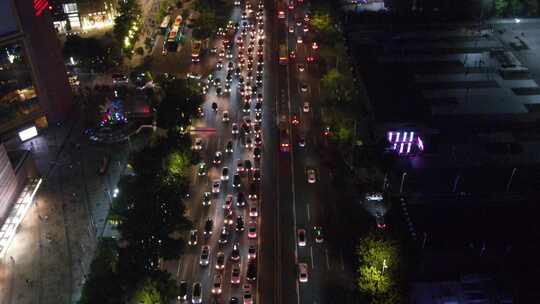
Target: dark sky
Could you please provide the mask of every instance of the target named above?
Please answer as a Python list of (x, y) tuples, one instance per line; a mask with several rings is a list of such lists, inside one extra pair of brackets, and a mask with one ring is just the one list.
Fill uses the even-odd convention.
[(12, 8), (12, 0), (0, 0), (0, 37), (6, 34), (12, 33), (17, 30), (17, 23)]

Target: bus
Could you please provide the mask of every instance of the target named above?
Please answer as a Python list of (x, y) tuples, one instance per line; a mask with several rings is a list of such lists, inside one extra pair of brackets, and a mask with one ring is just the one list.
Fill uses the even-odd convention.
[(200, 62), (200, 56), (202, 44), (201, 41), (194, 41), (192, 45), (192, 61), (193, 63), (197, 63)]
[(163, 20), (160, 26), (160, 29), (163, 34), (165, 34), (170, 25), (170, 15), (166, 15)]
[(281, 44), (279, 50), (279, 64), (284, 65), (286, 65), (288, 62), (288, 55), (287, 48), (285, 44)]
[(182, 18), (179, 14), (175, 19), (175, 21), (170, 30), (167, 36), (166, 45), (167, 43), (167, 49), (170, 51), (176, 51), (177, 47), (177, 44), (181, 37), (181, 32)]

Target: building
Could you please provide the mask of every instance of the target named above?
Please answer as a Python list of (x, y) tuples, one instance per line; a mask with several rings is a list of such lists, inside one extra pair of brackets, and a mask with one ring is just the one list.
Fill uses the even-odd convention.
[(26, 214), (33, 201), (35, 195), (41, 184), (41, 179), (38, 175), (35, 163), (29, 150), (6, 151), (3, 145), (0, 143), (0, 254), (8, 247), (11, 240), (15, 234), (18, 226)]
[(54, 0), (50, 0), (51, 12), (53, 16), (53, 23), (56, 30), (60, 33), (71, 33), (86, 32), (95, 29), (110, 27), (112, 27), (114, 23), (114, 19), (117, 13), (116, 8), (116, 2), (112, 0)]
[(29, 126), (35, 125), (39, 128), (46, 128), (48, 124), (62, 121), (66, 119), (72, 108), (72, 95), (61, 51), (60, 43), (53, 28), (49, 6), (46, 0), (39, 1), (27, 0), (0, 0), (0, 138), (6, 138)]

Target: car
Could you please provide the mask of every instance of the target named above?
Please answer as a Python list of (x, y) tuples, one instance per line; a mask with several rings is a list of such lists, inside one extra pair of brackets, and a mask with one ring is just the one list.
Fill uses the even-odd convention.
[(247, 172), (249, 173), (252, 169), (252, 164), (250, 160), (248, 159), (247, 158), (244, 162), (244, 167), (246, 171)]
[(253, 128), (256, 135), (257, 136), (261, 134), (262, 130), (261, 125), (259, 123), (255, 123), (254, 125), (253, 123)]
[(300, 122), (298, 116), (299, 115), (293, 114), (292, 116), (291, 123), (294, 125), (298, 125)]
[(231, 140), (229, 140), (226, 145), (225, 150), (226, 153), (233, 153), (233, 144)]
[(235, 122), (234, 124), (233, 122), (231, 131), (232, 135), (238, 135), (239, 133), (239, 129), (237, 124)]
[(255, 260), (257, 256), (257, 251), (255, 245), (250, 245), (248, 248), (248, 260)]
[(193, 284), (192, 291), (192, 303), (195, 304), (201, 304), (202, 302), (202, 286), (200, 282), (197, 282)]
[(246, 278), (248, 281), (252, 281), (256, 280), (257, 276), (257, 264), (255, 261), (251, 260), (248, 263), (246, 274)]
[(188, 243), (189, 246), (196, 246), (198, 242), (198, 231), (195, 229), (190, 231), (190, 235)]
[(251, 104), (248, 102), (244, 102), (242, 109), (243, 112), (245, 113), (249, 113), (251, 109), (249, 108), (251, 108)]
[(292, 60), (294, 60), (296, 57), (296, 53), (295, 51), (291, 51), (289, 54), (289, 58)]
[(249, 216), (255, 218), (258, 216), (258, 210), (256, 204), (251, 204), (250, 208), (249, 209)]
[(212, 288), (211, 290), (212, 294), (217, 295), (221, 294), (222, 292), (222, 279), (221, 275), (218, 274), (214, 276), (214, 278)]
[(258, 182), (261, 180), (261, 175), (260, 170), (259, 168), (255, 168), (253, 169), (253, 173), (252, 175), (253, 181)]
[(242, 160), (237, 160), (237, 165), (236, 172), (240, 174), (241, 175), (243, 175), (245, 172), (244, 164)]
[(213, 182), (212, 189), (212, 193), (217, 194), (220, 192), (221, 184), (220, 185), (220, 180), (214, 180)]
[(297, 44), (302, 44), (303, 43), (303, 39), (301, 35), (298, 35), (297, 40)]
[(262, 102), (258, 101), (255, 104), (255, 112), (258, 113), (262, 112)]
[(244, 226), (244, 221), (242, 216), (238, 216), (237, 219), (236, 224), (236, 228), (234, 229), (238, 232), (240, 232), (244, 231), (245, 227)]
[[(264, 51), (264, 47), (263, 46), (259, 46), (258, 48), (257, 46), (257, 55), (259, 56), (263, 55)], [(262, 70), (261, 71), (262, 73)]]
[(234, 3), (235, 6), (240, 6), (241, 4), (240, 0), (235, 0)]
[(293, 27), (292, 25), (288, 27), (288, 32), (290, 33), (294, 33), (294, 25)]
[(257, 161), (258, 160), (261, 158), (261, 148), (259, 147), (255, 147), (253, 150), (254, 157)]
[(211, 196), (210, 192), (204, 192), (203, 195), (202, 205), (205, 206), (211, 206)]
[(215, 112), (219, 111), (218, 110), (218, 104), (216, 102), (212, 102), (211, 105), (212, 110)]
[(241, 69), (238, 67), (236, 67), (234, 71), (235, 76), (238, 77), (240, 76)]
[(229, 171), (228, 167), (223, 167), (222, 170), (221, 180), (224, 181), (228, 181), (229, 179)]
[(324, 238), (321, 226), (314, 226), (314, 236), (316, 243), (322, 243), (324, 242)]
[(221, 164), (222, 160), (222, 152), (220, 151), (216, 151), (214, 156), (213, 163), (214, 165), (218, 165)]
[(227, 195), (224, 201), (223, 208), (226, 209), (231, 209), (232, 205), (233, 198), (231, 194)]
[(249, 81), (253, 80), (253, 75), (252, 71), (249, 71), (246, 76), (246, 77), (248, 80)]
[(304, 113), (308, 113), (310, 110), (310, 103), (306, 101), (306, 102), (303, 103), (303, 111)]
[(231, 49), (228, 49), (226, 53), (226, 57), (227, 59), (231, 59), (233, 58), (233, 54)]
[(217, 253), (216, 258), (216, 262), (215, 269), (218, 270), (223, 270), (225, 267), (225, 257), (224, 253), (220, 251), (220, 252)]
[(309, 28), (307, 24), (304, 24), (303, 29), (304, 33), (305, 33), (309, 32)]
[(193, 150), (198, 151), (202, 150), (202, 139), (200, 138), (196, 138), (193, 146), (192, 147)]
[(255, 183), (251, 183), (250, 185), (248, 197), (252, 200), (257, 200), (258, 198), (257, 187)]
[(229, 122), (230, 118), (229, 116), (229, 112), (227, 111), (223, 111), (222, 118), (222, 122)]
[(202, 245), (201, 251), (199, 263), (201, 266), (205, 266), (209, 265), (210, 251), (210, 247), (206, 245), (204, 245), (203, 247)]
[(216, 89), (216, 93), (218, 96), (222, 95), (223, 92), (221, 87), (217, 87)]
[(227, 74), (225, 80), (226, 78), (226, 83), (230, 83), (228, 84), (232, 83), (233, 77), (233, 75), (231, 71), (230, 70)]
[(224, 211), (224, 224), (230, 226), (234, 224), (234, 213), (232, 209), (229, 209)]
[(255, 117), (254, 121), (258, 123), (261, 123), (262, 121), (262, 114), (261, 112), (257, 112), (255, 113)]
[(210, 218), (208, 218), (205, 223), (204, 230), (204, 234), (207, 238), (211, 236), (213, 231), (213, 224), (214, 224), (212, 219)]
[(310, 168), (311, 169), (307, 169), (307, 179), (308, 183), (313, 184), (316, 182), (316, 173), (314, 169)]
[(305, 66), (302, 64), (298, 64), (298, 68), (299, 72), (304, 72), (305, 70)]
[(223, 63), (221, 59), (217, 61), (216, 65), (216, 69), (218, 70), (222, 70), (223, 66)]
[(218, 241), (218, 242), (220, 245), (224, 245), (228, 243), (229, 232), (228, 231), (226, 227), (222, 227)]
[(182, 280), (179, 284), (179, 294), (177, 298), (178, 302), (183, 303), (187, 303), (188, 295), (188, 285), (187, 281)]
[(198, 176), (205, 176), (207, 173), (207, 168), (206, 163), (202, 162), (198, 165), (198, 173), (197, 171)]
[(257, 238), (257, 229), (256, 222), (254, 221), (250, 221), (248, 224), (248, 238), (253, 239)]
[(239, 207), (244, 207), (246, 205), (246, 201), (243, 192), (238, 192), (236, 202), (236, 206)]
[(237, 241), (233, 246), (231, 253), (230, 258), (232, 261), (237, 262), (240, 260), (240, 245)]
[(247, 149), (252, 149), (253, 147), (253, 142), (250, 136), (246, 136), (244, 144), (244, 148)]
[(298, 264), (299, 282), (304, 283), (308, 281), (308, 267), (306, 263), (300, 263)]
[(297, 20), (296, 18), (296, 24), (295, 22), (296, 26), (301, 26), (302, 24), (302, 20), (298, 18)]
[(306, 142), (304, 137), (300, 137), (298, 140), (298, 146), (302, 148), (305, 147), (306, 143)]
[(298, 246), (302, 247), (306, 246), (306, 233), (305, 229), (298, 229), (297, 232)]
[(249, 284), (244, 284), (243, 287), (243, 304), (253, 304), (253, 296), (251, 292), (251, 285)]
[(379, 212), (376, 212), (375, 216), (377, 227), (380, 229), (385, 229), (386, 227), (385, 220), (384, 222), (384, 217), (382, 213), (378, 211)]
[(305, 84), (301, 84), (300, 91), (304, 93), (308, 91), (308, 86)]
[(236, 172), (233, 176), (233, 188), (239, 188), (241, 186), (241, 182), (240, 175), (237, 173)]
[(240, 303), (238, 298), (236, 297), (231, 297), (229, 301), (229, 304), (238, 304)]

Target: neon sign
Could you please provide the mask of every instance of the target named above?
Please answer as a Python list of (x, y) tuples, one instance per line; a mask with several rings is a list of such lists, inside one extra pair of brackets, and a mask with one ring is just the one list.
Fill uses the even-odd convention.
[(35, 15), (35, 16), (39, 16), (42, 15), (43, 11), (48, 8), (49, 4), (47, 0), (33, 0), (33, 4)]
[(415, 153), (424, 151), (424, 144), (421, 138), (413, 131), (388, 131), (387, 134), (387, 139), (390, 145), (390, 150), (396, 151), (400, 155), (409, 155)]

